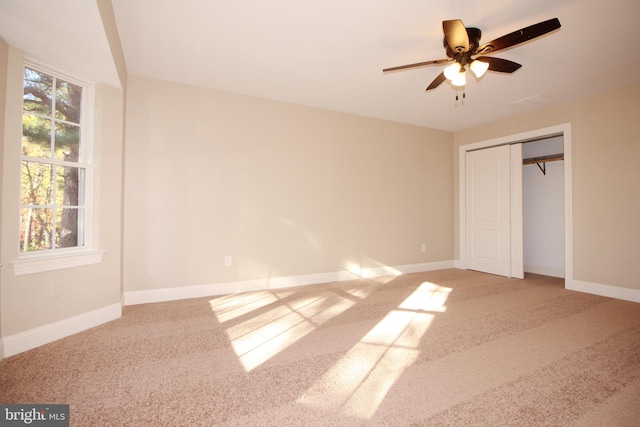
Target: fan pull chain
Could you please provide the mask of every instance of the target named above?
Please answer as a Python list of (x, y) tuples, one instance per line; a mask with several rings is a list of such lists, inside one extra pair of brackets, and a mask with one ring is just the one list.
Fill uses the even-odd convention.
[[(463, 105), (464, 103), (464, 99), (466, 99), (466, 92), (467, 91), (463, 90), (462, 98), (463, 100)], [(459, 96), (457, 90), (456, 92), (456, 98), (455, 96), (456, 103), (456, 107), (457, 105), (457, 101), (459, 100)]]

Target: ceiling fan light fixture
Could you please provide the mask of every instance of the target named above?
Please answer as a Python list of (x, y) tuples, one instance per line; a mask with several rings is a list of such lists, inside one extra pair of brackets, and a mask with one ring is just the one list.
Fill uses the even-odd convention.
[(458, 73), (457, 74), (452, 80), (451, 78), (451, 84), (458, 87), (465, 86), (466, 84), (466, 79), (464, 69), (462, 69), (462, 71)]
[(519, 69), (522, 65), (512, 61), (494, 57), (479, 56), (480, 61), (471, 57), (478, 55), (482, 55), (513, 47), (552, 32), (562, 27), (557, 17), (512, 32), (484, 44), (480, 44), (481, 30), (474, 27), (465, 27), (461, 20), (457, 19), (443, 21), (444, 38), (443, 43), (447, 58), (420, 62), (383, 69), (383, 72), (394, 71), (430, 65), (448, 64), (444, 70), (436, 76), (426, 90), (427, 91), (434, 89), (447, 80), (455, 87), (466, 86), (466, 65), (479, 80), (490, 68), (493, 72), (506, 73), (512, 73)]
[(489, 67), (489, 64), (485, 62), (477, 60), (475, 60), (471, 63), (470, 68), (473, 73), (474, 73), (477, 78), (480, 78), (485, 74)]
[(460, 72), (464, 73), (464, 70), (461, 70), (461, 65), (457, 62), (453, 62), (451, 65), (447, 66), (444, 70), (444, 74), (447, 79), (453, 81)]

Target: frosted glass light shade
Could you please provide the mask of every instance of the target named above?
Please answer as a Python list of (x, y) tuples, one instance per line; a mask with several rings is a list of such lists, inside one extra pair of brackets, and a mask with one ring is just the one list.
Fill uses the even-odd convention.
[(478, 60), (475, 60), (471, 63), (470, 68), (473, 73), (474, 73), (477, 78), (481, 78), (486, 72), (488, 70), (489, 64)]
[(455, 62), (448, 66), (444, 69), (444, 73), (445, 77), (449, 80), (454, 80), (459, 73), (460, 75), (461, 68), (460, 64), (457, 62)]
[(463, 71), (458, 73), (457, 74), (451, 81), (452, 85), (455, 86), (464, 86), (466, 85), (466, 81), (465, 72)]

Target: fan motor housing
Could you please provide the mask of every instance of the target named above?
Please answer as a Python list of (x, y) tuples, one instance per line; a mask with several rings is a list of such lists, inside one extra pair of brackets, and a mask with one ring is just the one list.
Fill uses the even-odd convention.
[(452, 50), (447, 41), (446, 36), (443, 40), (443, 45), (445, 49), (447, 56), (451, 58), (455, 59), (463, 64), (468, 62), (471, 55), (475, 53), (479, 45), (481, 37), (481, 30), (477, 28), (473, 27), (466, 27), (469, 43), (469, 50), (466, 52), (457, 52)]

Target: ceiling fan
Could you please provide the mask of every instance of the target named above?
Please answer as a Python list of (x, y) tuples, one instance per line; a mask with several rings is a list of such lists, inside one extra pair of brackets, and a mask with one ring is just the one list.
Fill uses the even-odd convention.
[(511, 47), (538, 37), (560, 28), (561, 24), (556, 17), (521, 29), (480, 45), (481, 32), (479, 28), (465, 27), (460, 19), (443, 21), (444, 38), (443, 42), (448, 58), (410, 64), (383, 69), (383, 73), (430, 65), (451, 64), (433, 80), (426, 90), (432, 90), (448, 79), (454, 86), (463, 87), (466, 83), (466, 66), (479, 78), (488, 70), (505, 73), (512, 73), (521, 67), (521, 64), (507, 60), (483, 55)]

